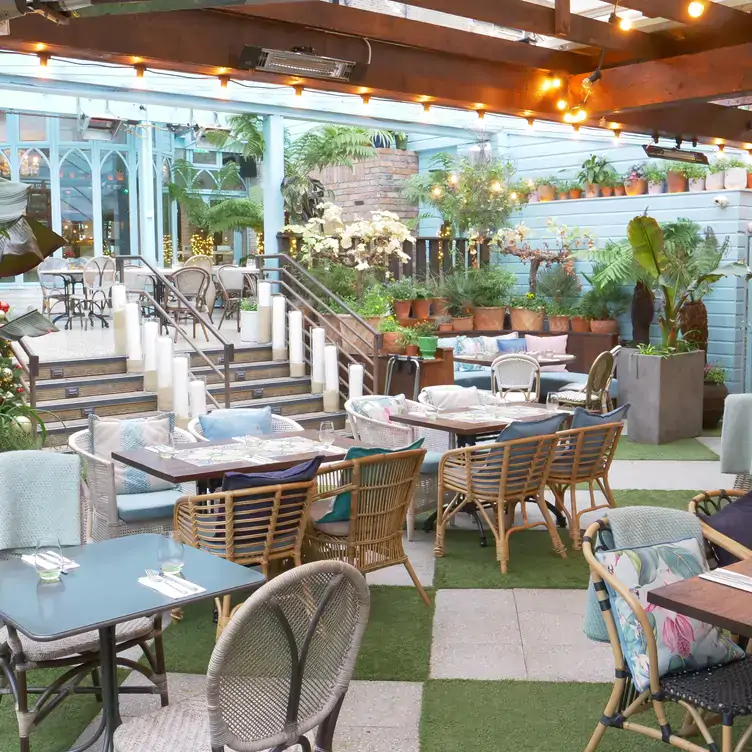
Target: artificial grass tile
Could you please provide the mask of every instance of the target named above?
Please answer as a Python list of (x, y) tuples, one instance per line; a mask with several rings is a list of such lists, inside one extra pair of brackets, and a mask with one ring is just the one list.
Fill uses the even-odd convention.
[(694, 490), (650, 490), (639, 489), (635, 490), (614, 490), (613, 493), (617, 506), (636, 506), (643, 505), (672, 508), (687, 511), (689, 502), (698, 492)]
[(675, 460), (695, 461), (699, 460), (710, 461), (718, 460), (718, 455), (707, 447), (693, 438), (683, 439), (665, 444), (656, 445), (650, 444), (643, 444), (631, 441), (628, 437), (621, 437), (615, 456), (615, 460), (659, 460), (668, 461)]
[[(356, 668), (356, 679), (422, 681), (428, 678), (433, 609), (426, 606), (414, 588), (404, 587), (379, 586), (371, 588), (371, 614)], [(166, 664), (168, 672), (205, 674), (215, 642), (216, 625), (212, 620), (212, 605), (208, 603), (185, 607), (183, 620), (172, 625), (164, 634)]]
[[(611, 685), (601, 684), (508, 681), (430, 680), (424, 685), (420, 728), (421, 752), (497, 752), (502, 749), (529, 752), (581, 752), (586, 746), (602, 714), (611, 691)], [(598, 748), (598, 752), (658, 752), (667, 748), (665, 744), (631, 732), (608, 729)], [(668, 702), (669, 719), (674, 725), (681, 720), (683, 710)], [(648, 713), (638, 715), (637, 722), (647, 725), (656, 726)]]
[(497, 561), (493, 535), (487, 531), (488, 547), (480, 548), (478, 534), (474, 531), (454, 530), (448, 527), (446, 532), (444, 557), (436, 559), (434, 582), (435, 589), (478, 588), (484, 589), (491, 588), (585, 588), (588, 583), (588, 567), (580, 551), (573, 550), (566, 530), (557, 529), (567, 549), (567, 558), (563, 559), (553, 551), (551, 539), (545, 530), (525, 531), (513, 534), (509, 539), (510, 557), (507, 575), (502, 575)]

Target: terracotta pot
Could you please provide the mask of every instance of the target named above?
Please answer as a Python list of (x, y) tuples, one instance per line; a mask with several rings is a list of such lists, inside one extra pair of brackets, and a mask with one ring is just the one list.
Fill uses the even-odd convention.
[(723, 416), (724, 410), (725, 400), (728, 395), (728, 390), (725, 384), (718, 384), (710, 382), (704, 382), (703, 391), (703, 429), (715, 429)]
[(405, 347), (405, 354), (409, 356), (417, 357), (419, 354), (419, 348), (417, 344), (412, 344)]
[(582, 195), (583, 190), (580, 188), (576, 188), (574, 189), (570, 189), (569, 194), (570, 198), (573, 199), (580, 199)]
[(431, 299), (416, 299), (412, 301), (412, 307), (413, 317), (421, 320), (429, 318), (431, 307)]
[(688, 187), (688, 181), (685, 176), (678, 172), (669, 170), (667, 173), (667, 178), (668, 192), (673, 193), (686, 192)]
[(614, 195), (617, 196), (625, 196), (626, 192), (624, 185), (622, 184), (623, 185), (618, 185), (614, 187)]
[(651, 195), (658, 195), (664, 193), (664, 187), (663, 180), (659, 182), (648, 182), (648, 193)]
[(748, 189), (752, 189), (752, 172), (748, 172), (747, 177), (747, 187)]
[(708, 173), (706, 177), (706, 190), (709, 191), (722, 190), (724, 187), (724, 172), (718, 172), (716, 173)]
[(689, 192), (703, 192), (705, 189), (705, 177), (699, 178), (690, 178), (688, 182), (688, 186)]
[(592, 184), (586, 183), (585, 190), (585, 194), (586, 198), (594, 198), (600, 195), (600, 184)]
[(582, 333), (590, 332), (590, 321), (582, 317), (576, 316), (571, 318), (572, 331)]
[(612, 187), (605, 186), (601, 186), (601, 193), (603, 197), (610, 197), (614, 195), (614, 188)]
[(746, 188), (748, 180), (746, 169), (745, 167), (735, 167), (726, 170), (724, 176), (724, 188), (728, 190), (740, 190)]
[(453, 331), (453, 326), (451, 322), (449, 323), (443, 323), (438, 325), (438, 331), (442, 332)]
[(472, 316), (465, 317), (452, 317), (452, 324), (453, 330), (458, 331), (470, 331), (474, 329), (473, 324), (474, 320)]
[(444, 316), (447, 314), (446, 310), (447, 298), (433, 298), (431, 301), (431, 308), (433, 317)]
[(410, 311), (412, 303), (411, 301), (399, 301), (396, 300), (392, 302), (395, 319), (404, 319), (410, 317)]
[(540, 185), (537, 189), (538, 197), (540, 202), (545, 202), (554, 200), (556, 194), (556, 190), (555, 186), (549, 185)]
[(566, 200), (570, 197), (568, 191), (561, 191), (563, 192), (558, 192), (557, 195), (558, 200)]
[(619, 334), (619, 325), (618, 321), (612, 320), (590, 320), (590, 330), (592, 333), (605, 334)]
[(404, 352), (404, 348), (400, 345), (400, 332), (386, 332), (382, 335), (383, 337), (382, 352), (386, 353), (399, 354)]
[(627, 195), (629, 196), (644, 195), (647, 191), (647, 182), (643, 177), (635, 180), (629, 181), (624, 183), (624, 187)]
[(570, 320), (569, 316), (562, 315), (560, 316), (554, 316), (548, 315), (549, 330), (550, 332), (563, 333), (569, 332), (570, 326)]
[(517, 308), (510, 309), (511, 321), (511, 326), (513, 330), (522, 331), (542, 331), (544, 320), (544, 312)]
[(506, 311), (506, 307), (476, 307), (473, 309), (475, 324), (475, 328), (479, 330), (488, 330), (501, 331), (503, 328), (504, 316)]

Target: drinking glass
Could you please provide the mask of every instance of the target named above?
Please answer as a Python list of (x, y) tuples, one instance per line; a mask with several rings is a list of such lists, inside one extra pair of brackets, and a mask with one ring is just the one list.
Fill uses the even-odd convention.
[(559, 400), (557, 394), (547, 394), (546, 405), (547, 410), (553, 412), (557, 412), (559, 409)]
[(162, 572), (172, 574), (179, 574), (184, 566), (184, 547), (182, 541), (171, 531), (160, 536), (157, 555), (159, 565)]
[(243, 439), (246, 450), (251, 453), (258, 449), (262, 434), (259, 426), (251, 426), (248, 430)]
[(61, 574), (64, 570), (62, 550), (58, 537), (47, 537), (37, 540), (35, 555), (35, 565), (39, 578), (44, 582), (55, 582), (59, 580)]
[(158, 451), (158, 456), (162, 459), (172, 459), (177, 452), (174, 441), (174, 436), (170, 435), (168, 439), (163, 446), (162, 444)]
[(319, 442), (328, 448), (334, 443), (335, 437), (335, 432), (334, 423), (331, 421), (322, 421), (319, 430)]

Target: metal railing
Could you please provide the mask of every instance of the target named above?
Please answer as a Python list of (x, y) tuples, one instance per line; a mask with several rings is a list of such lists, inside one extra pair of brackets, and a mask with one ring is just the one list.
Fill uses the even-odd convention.
[[(15, 358), (19, 364), (25, 377), (28, 397), (29, 407), (36, 408), (36, 380), (39, 375), (39, 356), (34, 352), (29, 344), (26, 342), (24, 337), (17, 341), (9, 342)], [(28, 359), (26, 362), (22, 357), (19, 348), (26, 353)]]

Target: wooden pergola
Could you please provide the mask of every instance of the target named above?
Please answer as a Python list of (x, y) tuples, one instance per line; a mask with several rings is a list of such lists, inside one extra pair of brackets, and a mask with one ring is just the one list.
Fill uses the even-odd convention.
[[(68, 24), (55, 24), (34, 13), (11, 21), (10, 36), (0, 36), (0, 49), (39, 53), (220, 76), (360, 94), (569, 123), (580, 105), (579, 125), (624, 130), (683, 141), (685, 146), (695, 140), (752, 149), (752, 112), (739, 108), (752, 93), (752, 16), (741, 8), (703, 0), (704, 12), (696, 19), (688, 13), (689, 0), (619, 0), (619, 9), (633, 9), (666, 22), (624, 31), (618, 25), (571, 12), (569, 0), (410, 0), (411, 5), (569, 42), (557, 48), (492, 36), (317, 0), (177, 10), (153, 10), (159, 3), (113, 4), (105, 0), (93, 0), (97, 14), (71, 18)], [(311, 48), (319, 55), (366, 63), (359, 78), (345, 83), (239, 69), (239, 58), (247, 44), (286, 51), (294, 47)], [(601, 75), (589, 89), (583, 81), (597, 70)]]

